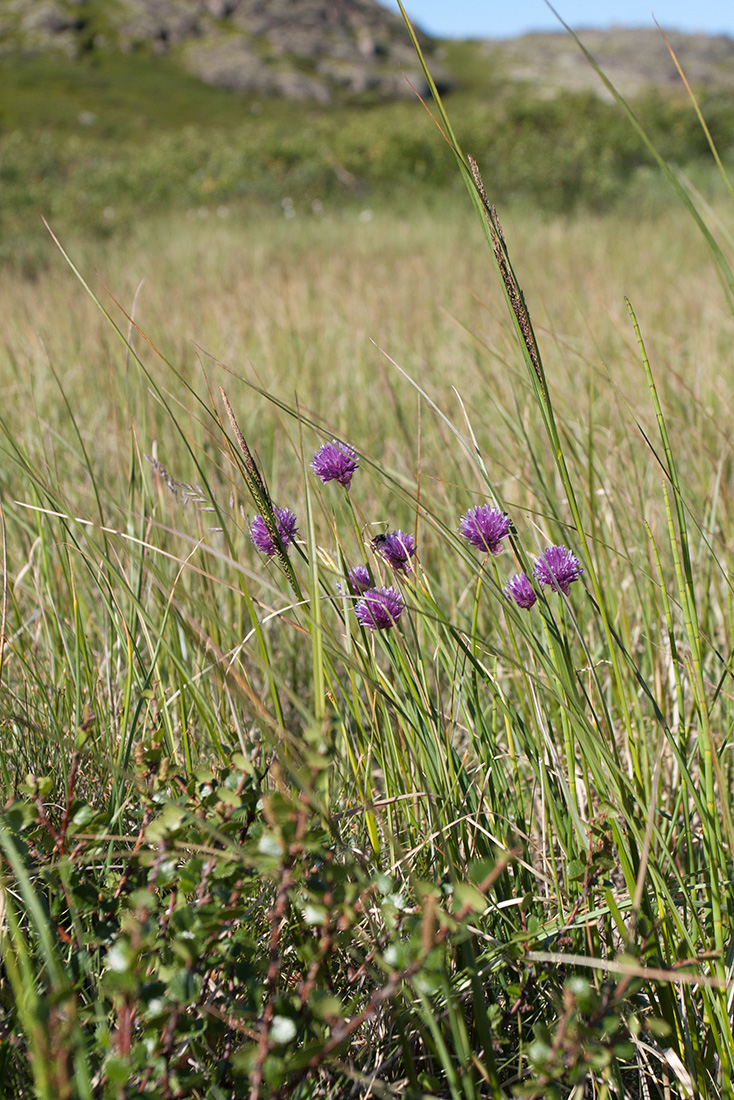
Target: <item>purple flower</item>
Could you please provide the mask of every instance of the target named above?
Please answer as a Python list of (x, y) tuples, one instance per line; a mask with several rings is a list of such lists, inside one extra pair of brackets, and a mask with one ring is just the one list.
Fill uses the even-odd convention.
[(555, 591), (560, 591), (567, 595), (571, 583), (577, 580), (584, 571), (575, 555), (563, 545), (554, 545), (547, 548), (536, 560), (534, 568), (534, 575), (540, 586), (549, 586)]
[(475, 547), (493, 555), (500, 554), (503, 548), (501, 543), (509, 534), (511, 527), (511, 522), (508, 515), (500, 510), (489, 505), (473, 507), (461, 518), (459, 531), (462, 537)]
[[(356, 595), (361, 595), (373, 585), (367, 565), (358, 565), (353, 568), (348, 570), (346, 577), (348, 591)], [(341, 585), (337, 585), (338, 592), (342, 592), (343, 590)]]
[(525, 573), (519, 573), (512, 577), (507, 583), (504, 589), (505, 594), (514, 601), (520, 608), (529, 610), (536, 603), (537, 597), (528, 578)]
[(333, 440), (332, 442), (323, 445), (316, 453), (311, 463), (311, 467), (324, 484), (335, 479), (348, 490), (351, 482), (352, 477), (359, 464), (359, 460), (351, 447)]
[(372, 541), (372, 548), (382, 556), (395, 571), (407, 574), (412, 573), (412, 566), (410, 560), (416, 553), (415, 539), (412, 535), (401, 530), (396, 531), (376, 536)]
[(355, 614), (361, 624), (371, 630), (382, 630), (389, 629), (396, 624), (405, 606), (402, 596), (394, 587), (380, 587), (367, 590), (355, 606)]
[[(250, 525), (250, 537), (257, 550), (269, 557), (276, 553), (277, 548), (267, 528), (262, 516), (258, 514), (253, 519)], [(274, 507), (278, 532), (284, 548), (292, 544), (297, 530), (297, 516), (287, 508)]]

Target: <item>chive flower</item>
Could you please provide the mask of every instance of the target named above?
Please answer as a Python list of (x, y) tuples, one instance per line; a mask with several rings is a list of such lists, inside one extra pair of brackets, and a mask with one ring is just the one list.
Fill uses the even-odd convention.
[[(367, 565), (358, 565), (347, 571), (346, 577), (347, 587), (348, 591), (355, 595), (361, 595), (371, 587), (373, 583)], [(343, 592), (342, 585), (337, 585), (338, 592)]]
[(554, 545), (546, 548), (536, 560), (534, 568), (534, 576), (541, 586), (548, 586), (553, 590), (568, 594), (570, 585), (579, 578), (584, 571), (575, 555), (566, 547), (562, 545)]
[(355, 451), (347, 445), (334, 441), (324, 444), (316, 453), (310, 465), (323, 484), (335, 479), (348, 490), (354, 473), (360, 463)]
[(536, 602), (537, 596), (530, 582), (525, 573), (520, 573), (510, 578), (504, 589), (505, 594), (515, 602), (522, 609), (530, 610)]
[[(257, 550), (269, 557), (276, 553), (277, 548), (274, 542), (262, 516), (258, 514), (253, 519), (250, 525), (250, 537)], [(297, 516), (287, 508), (274, 507), (278, 533), (284, 548), (288, 548), (293, 543), (297, 529)]]
[(492, 555), (498, 555), (503, 549), (501, 544), (511, 531), (511, 522), (509, 516), (501, 510), (488, 505), (473, 507), (461, 518), (459, 531), (460, 535), (474, 547)]
[(391, 567), (397, 572), (408, 574), (412, 572), (411, 558), (416, 554), (415, 540), (412, 535), (401, 530), (398, 530), (377, 536), (372, 540), (372, 548), (382, 556)]
[(355, 614), (359, 622), (365, 627), (371, 630), (386, 630), (395, 626), (405, 606), (402, 596), (394, 587), (379, 587), (367, 590), (355, 606)]

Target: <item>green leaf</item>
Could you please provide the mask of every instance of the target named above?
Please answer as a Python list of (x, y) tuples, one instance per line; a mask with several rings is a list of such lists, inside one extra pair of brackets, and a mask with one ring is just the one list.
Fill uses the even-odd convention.
[(115, 973), (122, 974), (127, 972), (135, 965), (137, 958), (137, 953), (132, 947), (129, 940), (126, 936), (122, 936), (115, 941), (107, 952), (106, 961), (107, 968)]
[(344, 1007), (340, 1001), (332, 995), (320, 990), (315, 990), (309, 998), (308, 1004), (315, 1016), (321, 1019), (335, 1018), (343, 1018), (345, 1011)]
[(657, 1038), (664, 1039), (668, 1038), (671, 1034), (671, 1028), (667, 1021), (656, 1017), (647, 1017), (644, 1026), (651, 1034)]
[(324, 926), (328, 913), (326, 906), (308, 903), (303, 907), (303, 918), (306, 923), (313, 926)]
[(95, 818), (96, 814), (93, 808), (88, 805), (81, 805), (73, 815), (71, 820), (73, 825), (79, 829), (87, 825)]
[(455, 884), (455, 890), (454, 895), (456, 903), (456, 908), (462, 909), (467, 908), (472, 912), (481, 913), (486, 909), (488, 904), (486, 896), (474, 886), (466, 882)]
[(273, 1042), (280, 1044), (285, 1044), (291, 1042), (295, 1037), (297, 1033), (297, 1028), (295, 1023), (290, 1017), (286, 1017), (279, 1015), (274, 1015), (270, 1031), (270, 1037)]
[(258, 851), (264, 855), (276, 858), (280, 858), (284, 850), (282, 841), (280, 837), (269, 831), (264, 831), (258, 842)]
[(130, 1078), (130, 1063), (119, 1055), (113, 1054), (106, 1059), (104, 1063), (104, 1072), (106, 1076), (108, 1086), (122, 1086), (129, 1082)]
[(161, 813), (146, 827), (145, 836), (149, 843), (155, 844), (165, 837), (177, 831), (187, 815), (181, 806), (168, 802), (163, 808)]
[(584, 879), (586, 875), (587, 869), (586, 863), (578, 859), (573, 859), (568, 862), (566, 869), (567, 877), (570, 882), (580, 881)]

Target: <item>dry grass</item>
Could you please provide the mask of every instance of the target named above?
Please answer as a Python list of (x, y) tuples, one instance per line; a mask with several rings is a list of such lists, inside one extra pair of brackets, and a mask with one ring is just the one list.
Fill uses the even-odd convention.
[[(377, 344), (425, 387), (442, 408), (458, 408), (450, 388), (456, 387), (467, 402), (485, 447), (500, 460), (507, 441), (487, 402), (492, 399), (511, 410), (519, 387), (518, 360), (505, 324), (501, 294), (477, 226), (468, 211), (403, 220), (380, 215), (367, 224), (354, 220), (203, 223), (167, 220), (140, 226), (127, 242), (110, 248), (71, 245), (72, 254), (126, 332), (129, 324), (105, 293), (107, 287), (143, 330), (201, 394), (206, 395), (205, 372), (214, 384), (226, 377), (199, 349), (291, 402), (293, 397), (388, 465), (415, 460), (417, 412), (414, 394), (378, 350)], [(623, 297), (635, 304), (664, 396), (676, 411), (710, 420), (715, 431), (718, 411), (734, 407), (728, 357), (733, 327), (702, 242), (682, 218), (664, 212), (655, 220), (583, 217), (547, 221), (531, 216), (506, 218), (505, 232), (534, 320), (557, 404), (571, 423), (578, 419), (580, 395), (598, 386), (595, 419), (619, 442), (628, 436), (630, 416), (613, 410), (628, 401), (635, 415), (648, 416), (647, 393)], [(0, 292), (7, 316), (0, 362), (5, 414), (25, 437), (34, 435), (29, 410), (53, 426), (66, 419), (50, 367), (58, 374), (94, 455), (128, 449), (126, 387), (133, 384), (124, 349), (58, 257), (33, 283), (0, 272)], [(228, 387), (244, 426), (269, 453), (273, 419), (231, 381)], [(144, 450), (166, 427), (146, 403), (146, 414), (133, 417)], [(184, 396), (138, 334), (133, 341), (163, 385)]]

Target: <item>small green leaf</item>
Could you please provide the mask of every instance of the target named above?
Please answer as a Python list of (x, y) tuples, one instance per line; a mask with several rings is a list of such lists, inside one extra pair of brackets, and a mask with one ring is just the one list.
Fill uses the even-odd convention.
[(578, 859), (571, 859), (566, 868), (568, 880), (571, 882), (580, 881), (584, 879), (587, 869), (585, 863)]
[(126, 1084), (130, 1079), (130, 1065), (126, 1060), (117, 1055), (112, 1055), (104, 1061), (104, 1070), (108, 1085), (115, 1086), (121, 1086)]
[(303, 918), (306, 923), (313, 926), (324, 926), (328, 912), (325, 906), (308, 903), (303, 907)]
[(108, 969), (116, 973), (125, 973), (134, 965), (136, 958), (136, 953), (133, 949), (129, 941), (126, 937), (120, 937), (109, 949), (106, 960)]
[(540, 1069), (544, 1068), (550, 1059), (552, 1052), (551, 1047), (546, 1043), (536, 1038), (530, 1045), (528, 1049), (528, 1057), (531, 1063), (535, 1068)]
[(218, 789), (217, 794), (220, 801), (235, 808), (240, 808), (242, 805), (242, 798), (233, 791), (223, 786)]
[(671, 1027), (665, 1020), (654, 1017), (650, 1017), (645, 1020), (645, 1027), (651, 1034), (657, 1038), (664, 1039), (668, 1037), (671, 1033)]
[(72, 819), (72, 824), (80, 829), (92, 821), (96, 815), (91, 806), (85, 804), (79, 807), (73, 815)]
[(186, 816), (185, 811), (179, 806), (169, 802), (163, 808), (160, 814), (146, 827), (145, 836), (150, 843), (156, 843), (179, 828)]
[(291, 1018), (278, 1015), (274, 1015), (270, 1031), (270, 1037), (273, 1042), (283, 1044), (291, 1042), (295, 1037), (297, 1033), (297, 1028), (295, 1023)]
[(473, 912), (483, 912), (487, 907), (487, 900), (484, 894), (468, 882), (457, 883), (455, 887), (455, 899), (458, 904), (456, 908), (467, 908)]
[(283, 854), (283, 845), (281, 839), (271, 832), (264, 832), (260, 838), (258, 844), (258, 850), (261, 854), (278, 858)]

